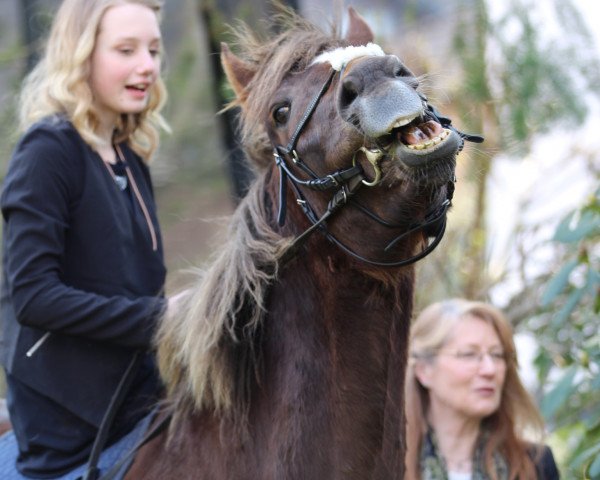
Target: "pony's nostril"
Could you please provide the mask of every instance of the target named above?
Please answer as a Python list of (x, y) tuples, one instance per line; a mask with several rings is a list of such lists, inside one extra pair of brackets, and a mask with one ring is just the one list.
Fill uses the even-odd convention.
[(342, 83), (342, 87), (340, 99), (342, 107), (346, 107), (350, 105), (356, 98), (359, 94), (359, 88), (355, 81), (351, 78), (346, 78)]

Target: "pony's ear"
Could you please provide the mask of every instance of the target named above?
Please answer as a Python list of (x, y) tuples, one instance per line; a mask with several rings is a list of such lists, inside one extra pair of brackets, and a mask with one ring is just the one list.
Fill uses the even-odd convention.
[(374, 35), (371, 29), (363, 18), (363, 17), (359, 15), (353, 7), (349, 7), (348, 11), (349, 13), (349, 27), (345, 37), (350, 44), (356, 46), (365, 45), (374, 41)]
[(230, 49), (226, 43), (221, 43), (221, 61), (224, 71), (233, 90), (238, 100), (242, 103), (244, 102), (247, 96), (246, 87), (255, 75), (256, 71), (249, 63), (244, 61), (235, 55)]

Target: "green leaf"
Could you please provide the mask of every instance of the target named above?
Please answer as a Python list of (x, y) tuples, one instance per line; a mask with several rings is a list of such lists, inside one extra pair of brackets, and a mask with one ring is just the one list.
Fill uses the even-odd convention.
[[(600, 216), (589, 210), (584, 211), (576, 210), (565, 217), (558, 227), (554, 235), (553, 240), (564, 243), (572, 243), (577, 242), (587, 237), (591, 237), (592, 233), (600, 234)], [(575, 220), (575, 225), (572, 224)]]
[(593, 296), (595, 292), (598, 291), (598, 295), (600, 298), (600, 293), (597, 289), (600, 285), (600, 272), (598, 272), (592, 268), (588, 268), (588, 274), (586, 280), (586, 287)]
[(589, 472), (589, 473), (592, 477), (593, 478), (599, 476), (600, 476), (600, 455), (597, 455), (590, 467)]
[(588, 432), (592, 431), (592, 430), (600, 428), (600, 417), (598, 417), (598, 413), (600, 413), (600, 412), (599, 408), (595, 410), (591, 411), (588, 417), (581, 422), (585, 425), (585, 426)]
[(587, 461), (600, 453), (600, 443), (595, 442), (590, 444), (593, 446), (584, 449), (584, 450), (579, 452), (576, 457), (572, 459), (572, 467), (578, 467), (582, 466)]
[(547, 307), (564, 289), (568, 283), (570, 274), (578, 264), (578, 259), (572, 259), (564, 265), (561, 269), (548, 283), (540, 301), (543, 307)]
[(565, 372), (560, 380), (556, 384), (543, 398), (541, 404), (541, 409), (543, 414), (546, 419), (552, 418), (555, 414), (564, 404), (571, 395), (575, 389), (574, 380), (577, 370), (577, 366), (570, 366)]
[(594, 390), (600, 390), (600, 376), (597, 376), (593, 378), (591, 382), (591, 388)]
[(583, 289), (575, 289), (569, 296), (563, 307), (553, 316), (552, 321), (552, 327), (559, 327), (564, 324), (566, 320), (568, 320), (571, 314), (580, 301), (586, 291)]

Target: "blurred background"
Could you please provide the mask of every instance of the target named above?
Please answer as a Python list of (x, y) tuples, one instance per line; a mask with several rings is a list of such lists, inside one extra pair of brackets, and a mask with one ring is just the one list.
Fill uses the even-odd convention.
[[(367, 20), (384, 50), (397, 55), (420, 76), (431, 102), (463, 131), (483, 134), (487, 140), (482, 145), (468, 145), (458, 158), (457, 189), (447, 234), (439, 248), (418, 266), (417, 310), (435, 300), (458, 296), (489, 301), (505, 311), (516, 330), (520, 364), (526, 385), (538, 401), (548, 424), (549, 438), (565, 479), (600, 479), (600, 134), (600, 34), (597, 30), (600, 7), (594, 0), (427, 0), (355, 0), (351, 3)], [(262, 32), (273, 7), (263, 0), (167, 0), (164, 8), (165, 72), (170, 98), (165, 114), (174, 132), (163, 137), (160, 151), (152, 166), (169, 270), (168, 291), (173, 292), (187, 284), (189, 270), (206, 264), (224, 236), (228, 217), (251, 178), (238, 145), (232, 113), (217, 115), (229, 96), (220, 68), (218, 54), (220, 42), (230, 39), (228, 27), (241, 19)], [(15, 99), (21, 80), (35, 62), (52, 16), (61, 0), (0, 0), (0, 179), (17, 139)], [(335, 0), (301, 0), (284, 2), (327, 30), (332, 22), (345, 26), (347, 5)]]

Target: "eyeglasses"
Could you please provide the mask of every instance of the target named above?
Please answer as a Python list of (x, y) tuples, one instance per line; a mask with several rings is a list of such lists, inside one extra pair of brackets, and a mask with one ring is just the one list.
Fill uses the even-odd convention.
[(474, 350), (458, 350), (453, 352), (443, 351), (436, 352), (439, 355), (447, 355), (452, 356), (466, 365), (472, 366), (476, 366), (480, 365), (484, 357), (488, 356), (496, 366), (505, 366), (508, 357), (504, 351), (497, 350), (485, 352), (473, 349)]

